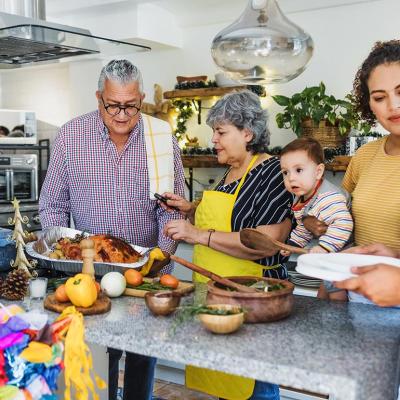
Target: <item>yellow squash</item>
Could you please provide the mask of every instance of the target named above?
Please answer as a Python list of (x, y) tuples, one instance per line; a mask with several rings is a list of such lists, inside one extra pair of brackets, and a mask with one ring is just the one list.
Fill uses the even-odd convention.
[(155, 261), (162, 261), (166, 258), (161, 249), (157, 247), (150, 251), (149, 258), (146, 264), (142, 267), (141, 271), (140, 271), (143, 276), (145, 276), (149, 273), (154, 262)]
[(80, 273), (71, 278), (68, 279), (65, 285), (65, 289), (68, 297), (74, 306), (82, 307), (86, 308), (92, 306), (95, 302), (97, 298), (97, 292), (95, 284), (93, 278), (89, 275)]

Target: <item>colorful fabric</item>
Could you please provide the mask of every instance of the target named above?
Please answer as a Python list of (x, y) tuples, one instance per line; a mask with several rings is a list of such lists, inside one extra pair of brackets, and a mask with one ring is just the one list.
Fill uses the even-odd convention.
[(52, 358), (52, 351), (51, 346), (40, 342), (33, 341), (29, 343), (28, 347), (25, 348), (20, 355), (20, 357), (32, 363), (49, 363)]
[[(168, 213), (159, 206), (156, 200), (151, 200), (149, 196), (150, 189), (146, 145), (143, 130), (143, 121), (141, 117), (132, 132), (122, 152), (118, 153), (115, 145), (111, 140), (98, 111), (74, 119), (63, 126), (60, 130), (53, 147), (50, 163), (41, 193), (39, 207), (41, 223), (43, 228), (54, 226), (69, 226), (71, 213), (77, 229), (96, 234), (108, 233), (124, 239), (131, 243), (146, 247), (157, 246), (169, 253), (174, 253), (178, 244), (163, 234), (163, 227), (171, 219), (182, 218), (179, 213)], [(172, 190), (180, 196), (184, 196), (184, 176), (179, 146), (173, 137), (174, 171), (175, 181)]]
[[(95, 400), (99, 398), (95, 391), (95, 385), (91, 377), (92, 369), (92, 363), (90, 351), (84, 341), (84, 335), (83, 316), (73, 307), (68, 307), (52, 325), (44, 324), (42, 332), (29, 329), (36, 324), (43, 325), (43, 319), (34, 313), (19, 314), (11, 317), (0, 325), (3, 336), (0, 340), (0, 400), (23, 400), (52, 400), (57, 398), (54, 393), (57, 389), (57, 380), (60, 373), (64, 368), (63, 356), (64, 350), (63, 341), (65, 341), (65, 364), (68, 368), (65, 372), (66, 384), (65, 399), (71, 399), (71, 388), (74, 393), (74, 399), (81, 400), (91, 398)], [(94, 379), (98, 388), (105, 388), (105, 383), (94, 374)], [(6, 307), (0, 304), (6, 315), (10, 316), (10, 310), (16, 310), (12, 306)], [(36, 340), (32, 341), (32, 338), (38, 338), (52, 342), (49, 344)]]
[(353, 158), (348, 167), (342, 183), (343, 187), (352, 195), (352, 212), (355, 224), (355, 242), (358, 246), (373, 243), (381, 243), (394, 248), (398, 248), (400, 240), (400, 208), (398, 200), (400, 196), (399, 174), (400, 168), (400, 155), (386, 155), (385, 148), (387, 137), (362, 145)]
[[(71, 400), (71, 388), (75, 387), (75, 395), (73, 398), (77, 400), (85, 400), (89, 398), (90, 391), (94, 400), (100, 399), (95, 391), (95, 386), (91, 378), (90, 373), (93, 367), (91, 354), (89, 349), (84, 340), (84, 334), (83, 315), (75, 310), (74, 305), (66, 308), (57, 320), (61, 320), (66, 317), (72, 317), (65, 340), (65, 379), (66, 387), (64, 399)], [(105, 382), (96, 375), (94, 377), (96, 384), (100, 389), (104, 389), (106, 386)]]

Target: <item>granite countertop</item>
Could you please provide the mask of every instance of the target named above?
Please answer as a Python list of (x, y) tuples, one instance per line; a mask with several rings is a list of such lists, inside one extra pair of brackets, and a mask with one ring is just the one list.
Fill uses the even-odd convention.
[[(185, 322), (173, 331), (175, 316), (161, 317), (152, 316), (141, 298), (123, 297), (112, 300), (112, 308), (109, 313), (85, 318), (87, 341), (185, 364), (189, 364), (241, 375), (318, 393), (334, 395), (335, 400), (393, 400), (398, 381), (400, 330), (400, 309), (384, 309), (369, 305), (350, 303), (331, 303), (317, 299), (296, 296), (293, 314), (285, 320), (263, 324), (247, 324), (232, 335), (216, 335), (205, 331), (198, 321)], [(185, 298), (185, 303), (192, 303), (193, 296)], [(201, 291), (196, 291), (197, 298)]]

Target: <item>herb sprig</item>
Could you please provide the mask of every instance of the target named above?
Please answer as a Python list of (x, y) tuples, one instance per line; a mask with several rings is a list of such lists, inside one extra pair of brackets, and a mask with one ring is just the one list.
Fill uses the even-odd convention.
[(173, 290), (170, 288), (171, 287), (165, 286), (157, 282), (143, 282), (143, 283), (137, 286), (127, 285), (128, 288), (137, 289), (139, 290), (150, 291), (169, 290)]
[(186, 322), (193, 320), (196, 315), (200, 314), (223, 315), (229, 315), (238, 314), (246, 311), (239, 306), (231, 310), (219, 308), (212, 308), (206, 305), (200, 304), (198, 305), (189, 305), (178, 307), (176, 312), (174, 321), (171, 328), (172, 333), (175, 333), (177, 327), (181, 325)]

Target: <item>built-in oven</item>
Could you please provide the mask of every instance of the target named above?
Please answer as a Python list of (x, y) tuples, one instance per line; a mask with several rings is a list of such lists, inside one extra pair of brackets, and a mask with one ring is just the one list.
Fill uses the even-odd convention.
[[(30, 232), (35, 231), (41, 230), (40, 217), (39, 219), (38, 203), (21, 203), (20, 206), (20, 212), (23, 217), (27, 216), (28, 220), (27, 225), (24, 225), (24, 229)], [(13, 230), (12, 220), (15, 214), (15, 210), (11, 204), (0, 204), (0, 228), (7, 228)]]
[(22, 202), (36, 202), (38, 199), (38, 160), (36, 154), (0, 154), (0, 203), (7, 203), (16, 198)]

